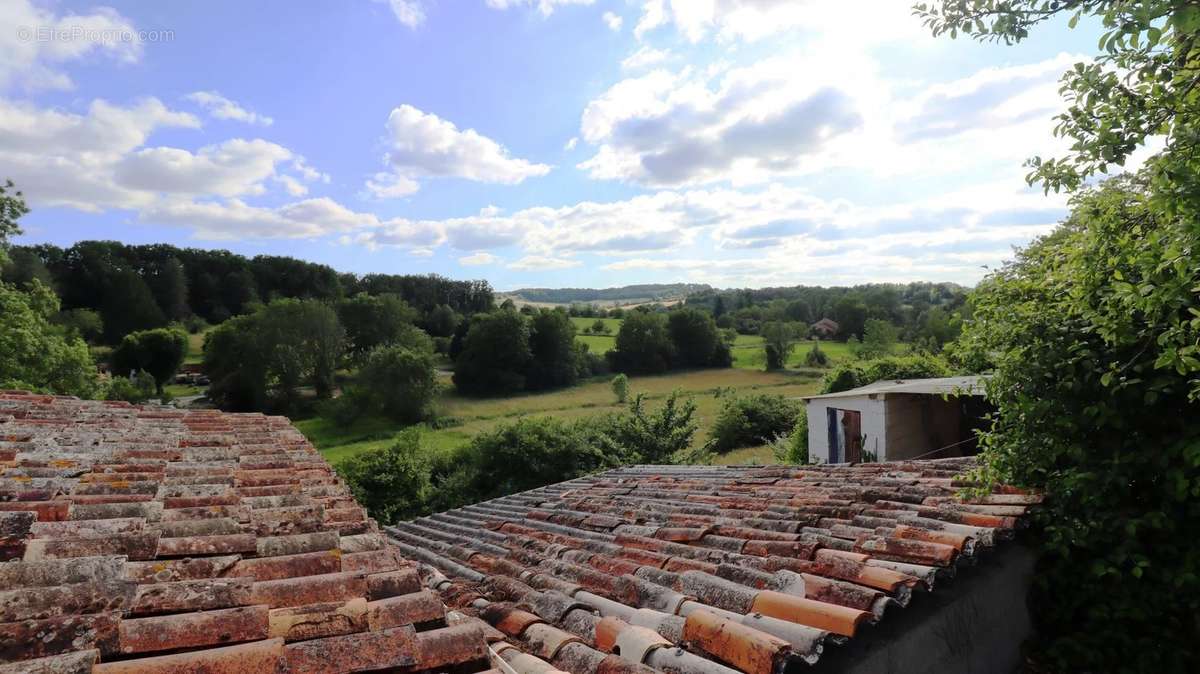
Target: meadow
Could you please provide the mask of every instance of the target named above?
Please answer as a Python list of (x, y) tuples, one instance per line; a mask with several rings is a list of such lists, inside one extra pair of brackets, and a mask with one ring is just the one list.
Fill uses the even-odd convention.
[[(501, 398), (465, 398), (454, 393), (448, 380), (439, 402), (439, 414), (457, 424), (442, 428), (421, 427), (424, 448), (433, 452), (444, 452), (466, 443), (477, 434), (528, 416), (549, 416), (564, 420), (573, 420), (595, 415), (621, 411), (624, 407), (616, 403), (608, 377), (595, 379), (567, 389)], [(709, 428), (721, 408), (722, 398), (736, 391), (740, 393), (757, 392), (796, 397), (816, 393), (822, 371), (810, 370), (774, 373), (734, 368), (677, 372), (665, 375), (630, 378), (630, 394), (645, 393), (651, 410), (676, 389), (696, 402), (699, 427), (695, 440), (697, 446), (707, 440)], [(363, 419), (349, 428), (340, 428), (327, 419), (316, 417), (296, 422), (297, 426), (327, 459), (336, 463), (362, 451), (388, 445), (401, 427), (394, 422), (376, 417)], [(772, 463), (774, 459), (768, 447), (743, 448), (719, 457), (719, 463)]]

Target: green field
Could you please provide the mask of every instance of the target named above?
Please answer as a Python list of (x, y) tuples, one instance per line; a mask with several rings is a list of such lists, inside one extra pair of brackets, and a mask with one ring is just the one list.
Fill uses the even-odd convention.
[[(440, 429), (422, 428), (423, 443), (429, 451), (442, 452), (466, 443), (477, 434), (527, 416), (549, 416), (565, 420), (573, 420), (623, 409), (614, 401), (609, 382), (607, 378), (556, 391), (488, 399), (464, 398), (447, 389), (440, 402), (440, 415), (460, 420), (461, 425)], [(700, 429), (696, 436), (697, 445), (707, 439), (708, 429), (721, 407), (720, 393), (731, 389), (794, 396), (813, 394), (817, 388), (819, 373), (769, 373), (743, 369), (720, 369), (682, 372), (659, 376), (630, 378), (631, 393), (645, 392), (651, 402), (651, 410), (675, 389), (695, 398)], [(378, 418), (362, 419), (350, 429), (342, 429), (321, 417), (295, 422), (297, 426), (330, 462), (336, 463), (360, 451), (388, 445), (401, 427), (393, 422)], [(722, 463), (769, 462), (773, 460), (769, 449), (761, 447), (737, 450), (721, 458)]]
[(205, 337), (207, 333), (212, 328), (208, 328), (198, 333), (188, 334), (188, 352), (184, 362), (187, 364), (200, 364), (203, 360), (203, 346)]

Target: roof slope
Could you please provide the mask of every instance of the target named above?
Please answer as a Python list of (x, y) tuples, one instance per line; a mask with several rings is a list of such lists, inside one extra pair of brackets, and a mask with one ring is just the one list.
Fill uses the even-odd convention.
[(955, 477), (972, 465), (970, 458), (845, 466), (771, 467), (633, 466), (554, 485), (386, 528), (404, 555), (421, 562), (426, 584), (440, 592), (451, 607), (479, 616), (494, 627), (487, 635), (498, 655), (522, 674), (558, 669), (580, 674), (664, 671), (687, 674), (776, 674), (796, 662), (816, 662), (827, 645), (839, 644), (938, 585), (938, 581), (1010, 537), (1036, 497), (1005, 489), (973, 503), (963, 503), (955, 494), (962, 485)]
[(481, 627), (472, 621), (449, 625), (440, 597), (422, 588), (416, 566), (398, 555), (319, 454), (284, 418), (89, 401), (0, 391), (0, 560), (0, 672), (335, 672), (386, 669), (407, 672), (461, 667), (468, 672), (488, 667)]
[(983, 396), (985, 392), (986, 375), (900, 380), (880, 380), (867, 385), (839, 392), (802, 397), (806, 400), (851, 397), (866, 395), (908, 394), (945, 395), (957, 396), (962, 395)]

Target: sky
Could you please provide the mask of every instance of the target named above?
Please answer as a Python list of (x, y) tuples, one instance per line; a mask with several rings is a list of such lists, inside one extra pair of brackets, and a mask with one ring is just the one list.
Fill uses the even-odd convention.
[(1097, 29), (1048, 24), (1016, 47), (931, 37), (903, 0), (410, 0), (137, 2), (0, 1), (0, 177), (13, 180), (32, 206), (17, 243), (71, 244), (88, 238), (226, 249), (245, 255), (289, 255), (357, 273), (436, 273), (455, 278), (486, 278), (496, 287), (609, 287), (636, 283), (697, 282), (726, 288), (948, 280), (969, 285), (1064, 217), (1067, 198), (1025, 185), (1025, 158), (1061, 154), (1067, 145), (1052, 136), (1061, 72), (1094, 52)]

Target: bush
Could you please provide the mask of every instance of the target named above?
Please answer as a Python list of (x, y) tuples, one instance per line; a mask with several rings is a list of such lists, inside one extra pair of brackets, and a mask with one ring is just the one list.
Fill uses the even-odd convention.
[(947, 377), (953, 373), (945, 360), (936, 356), (925, 354), (903, 356), (893, 356), (870, 360), (841, 363), (828, 373), (823, 380), (820, 394), (845, 391), (882, 380), (929, 378)]
[(821, 368), (828, 367), (829, 361), (827, 354), (819, 348), (819, 340), (814, 340), (812, 349), (807, 352), (805, 358), (805, 362), (808, 367)]
[(712, 451), (724, 453), (740, 447), (754, 446), (768, 443), (776, 436), (788, 432), (794, 426), (801, 411), (800, 403), (778, 395), (766, 394), (726, 398), (722, 408), (710, 432)]
[(808, 424), (806, 411), (802, 410), (797, 417), (794, 425), (788, 435), (777, 435), (770, 443), (775, 459), (781, 463), (804, 465), (810, 463), (808, 437)]
[(576, 365), (579, 379), (584, 379), (596, 376), (608, 374), (609, 370), (607, 360), (602, 356), (591, 352), (588, 344), (581, 342), (577, 342), (573, 345), (576, 351)]
[(113, 377), (104, 392), (104, 400), (118, 400), (138, 404), (144, 403), (154, 397), (156, 392), (155, 378), (145, 373), (140, 371), (134, 375), (132, 381), (129, 377), (121, 376)]
[(390, 524), (427, 513), (430, 496), (430, 463), (421, 447), (419, 431), (408, 428), (397, 435), (394, 443), (386, 447), (362, 451), (337, 465), (336, 470), (346, 481), (356, 500), (366, 508), (372, 517), (385, 524)]
[(675, 463), (690, 446), (698, 426), (695, 420), (696, 404), (692, 399), (680, 400), (680, 392), (674, 391), (654, 413), (646, 411), (644, 394), (638, 394), (630, 404), (627, 413), (607, 415), (593, 420), (594, 443), (605, 449), (606, 456), (621, 458), (623, 463), (647, 463), (654, 464)]
[(612, 378), (611, 387), (618, 404), (623, 404), (628, 401), (629, 388), (628, 378), (625, 374), (621, 373)]
[(210, 325), (202, 318), (195, 315), (191, 315), (184, 319), (183, 324), (189, 334), (198, 334), (204, 331)]

